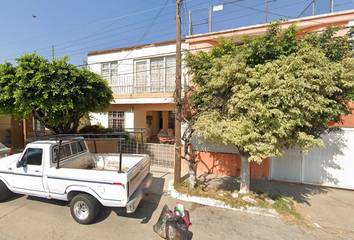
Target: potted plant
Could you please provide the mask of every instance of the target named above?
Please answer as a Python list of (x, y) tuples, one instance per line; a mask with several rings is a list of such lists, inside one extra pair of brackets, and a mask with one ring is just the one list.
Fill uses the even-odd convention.
[(5, 141), (7, 144), (11, 144), (11, 129), (9, 128), (5, 130)]

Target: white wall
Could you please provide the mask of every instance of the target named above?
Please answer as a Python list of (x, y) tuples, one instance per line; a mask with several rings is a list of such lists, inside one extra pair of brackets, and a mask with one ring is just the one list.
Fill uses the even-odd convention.
[[(134, 112), (126, 112), (124, 113), (125, 121), (125, 128), (129, 129), (130, 128), (134, 128)], [(133, 129), (131, 130), (127, 130), (129, 131), (133, 131)]]
[(97, 125), (95, 124), (100, 123), (106, 128), (108, 128), (108, 113), (99, 114), (97, 113), (90, 113), (90, 119), (91, 125)]
[[(176, 44), (168, 44), (170, 45), (158, 46), (154, 46), (141, 48), (133, 50), (126, 51), (122, 51), (89, 56), (87, 61), (89, 65), (89, 70), (101, 75), (101, 62), (119, 61), (118, 71), (118, 75), (123, 77), (133, 77), (134, 67), (134, 60), (140, 60), (146, 58), (150, 58), (162, 56), (175, 55), (176, 53)], [(182, 66), (182, 85), (188, 84), (187, 68)], [(182, 43), (181, 49), (189, 49), (189, 44), (186, 43)]]

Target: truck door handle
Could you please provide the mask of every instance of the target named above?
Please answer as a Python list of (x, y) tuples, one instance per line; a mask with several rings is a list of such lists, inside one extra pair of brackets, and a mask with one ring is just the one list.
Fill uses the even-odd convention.
[(40, 171), (39, 170), (35, 170), (36, 173), (40, 173)]
[(13, 168), (9, 168), (7, 169), (11, 171), (12, 169)]

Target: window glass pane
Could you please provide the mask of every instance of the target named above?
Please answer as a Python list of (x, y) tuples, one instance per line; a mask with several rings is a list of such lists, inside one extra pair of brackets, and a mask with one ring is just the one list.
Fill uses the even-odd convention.
[(175, 84), (176, 66), (176, 57), (174, 56), (168, 56), (170, 57), (166, 57), (166, 82), (165, 80), (166, 87), (166, 91), (169, 92), (173, 92), (175, 89)]
[(147, 82), (148, 78), (148, 72), (147, 61), (138, 61), (140, 62), (136, 62), (136, 68), (135, 72), (136, 80), (136, 92), (139, 93), (146, 93), (148, 90), (148, 86)]
[(27, 161), (27, 165), (39, 165), (39, 167), (42, 163), (42, 149), (36, 148), (32, 149), (27, 149), (25, 156), (25, 158)]
[(71, 155), (71, 151), (70, 146), (71, 145), (67, 144), (63, 146), (65, 154), (65, 156), (70, 156)]
[(74, 143), (71, 143), (72, 154), (76, 154), (78, 151), (77, 146), (77, 142), (72, 142)]
[(111, 72), (111, 76), (117, 76), (118, 74), (118, 70), (116, 69), (112, 69)]
[(102, 70), (102, 77), (105, 78), (109, 77), (109, 70)]
[(80, 146), (83, 150), (84, 151), (86, 151), (86, 146), (84, 142), (85, 141), (80, 141), (78, 142)]
[(113, 69), (117, 69), (118, 67), (118, 62), (111, 62), (110, 68)]
[(80, 142), (77, 142), (77, 144), (78, 152), (82, 152), (83, 150), (82, 146), (81, 146)]
[(155, 58), (150, 60), (150, 66), (151, 70), (150, 81), (151, 92), (164, 92), (164, 58)]
[(102, 66), (102, 76), (104, 79), (108, 79), (111, 80), (111, 77), (114, 76), (118, 76), (118, 63), (116, 60), (115, 62), (111, 62), (103, 63)]
[[(53, 162), (56, 163), (57, 161), (57, 154), (55, 153), (59, 153), (58, 148), (59, 150), (58, 146), (57, 146), (53, 148)], [(63, 147), (61, 147), (60, 154), (60, 161), (64, 158), (65, 158)]]
[(102, 69), (109, 69), (109, 63), (103, 63), (102, 65)]

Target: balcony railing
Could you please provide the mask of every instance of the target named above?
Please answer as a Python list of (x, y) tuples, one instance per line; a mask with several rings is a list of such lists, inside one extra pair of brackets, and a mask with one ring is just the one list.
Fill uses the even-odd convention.
[(158, 85), (154, 85), (150, 86), (146, 84), (138, 84), (134, 83), (134, 78), (132, 77), (113, 77), (109, 79), (107, 79), (108, 83), (108, 84), (111, 88), (113, 92), (113, 94), (119, 95), (120, 94), (129, 94), (150, 93), (171, 93), (175, 91), (175, 85), (168, 85), (164, 84)]

